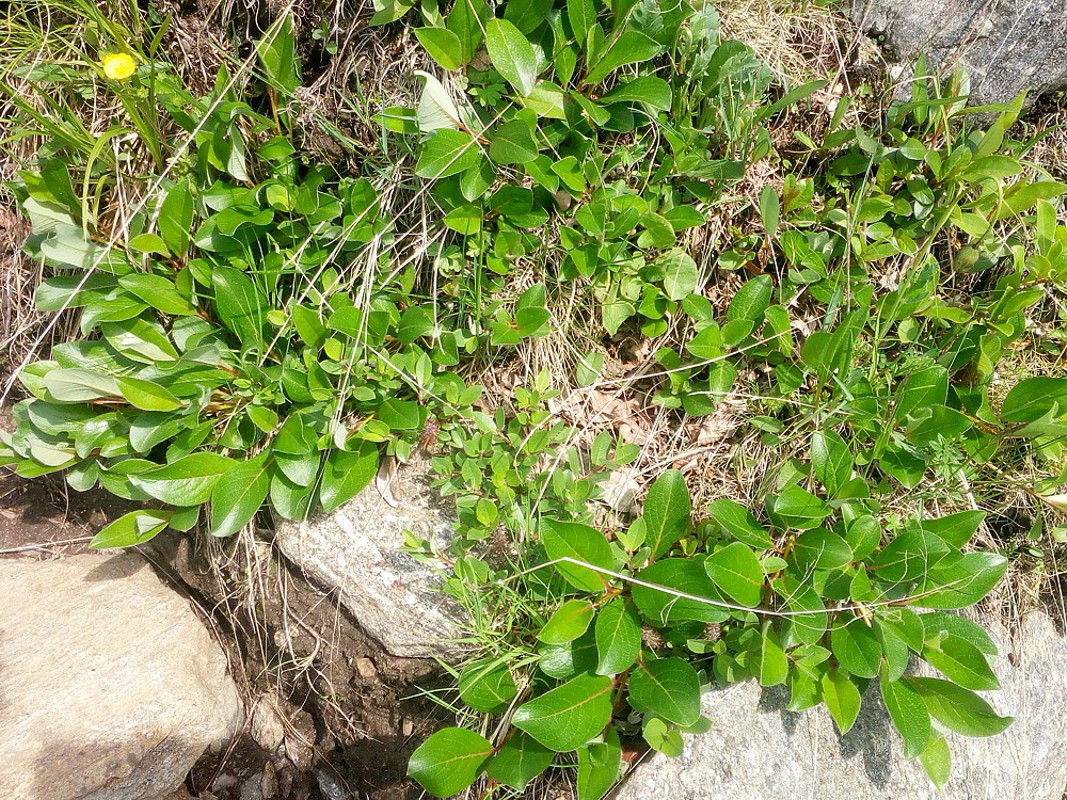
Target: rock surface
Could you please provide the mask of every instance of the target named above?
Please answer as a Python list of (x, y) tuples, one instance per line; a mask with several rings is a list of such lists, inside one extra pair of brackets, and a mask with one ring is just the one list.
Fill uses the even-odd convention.
[(316, 583), (338, 592), (339, 599), (369, 635), (397, 657), (451, 657), (461, 650), (455, 641), (461, 634), (461, 613), (456, 604), (440, 592), (441, 579), (437, 571), (403, 551), (405, 529), (446, 552), (454, 534), (454, 518), (445, 509), (431, 485), (432, 475), (427, 462), (399, 468), (388, 492), (398, 505), (392, 508), (375, 485), (368, 486), (360, 495), (331, 513), (300, 523), (283, 523), (276, 532), (276, 541), (282, 552)]
[(1024, 90), (1031, 90), (1030, 96), (1067, 87), (1067, 7), (1062, 0), (849, 0), (849, 13), (858, 26), (871, 34), (884, 34), (886, 46), (901, 60), (910, 62), (923, 52), (944, 74), (959, 66), (967, 70), (971, 79), (971, 103), (978, 104), (1008, 102)]
[(1012, 727), (998, 736), (978, 740), (948, 734), (953, 763), (952, 775), (945, 789), (938, 793), (917, 762), (903, 759), (901, 742), (881, 704), (877, 689), (866, 694), (856, 726), (844, 737), (839, 736), (824, 706), (798, 714), (785, 711), (788, 695), (779, 689), (765, 690), (751, 682), (706, 694), (703, 711), (713, 722), (710, 733), (686, 738), (685, 752), (678, 760), (656, 755), (633, 770), (615, 796), (615, 800), (782, 800), (1062, 800), (1067, 784), (1067, 716), (1062, 712), (1067, 705), (1067, 640), (1058, 635), (1049, 617), (1035, 612), (1027, 616), (1012, 636), (1000, 625), (988, 624), (1001, 652), (994, 667), (1003, 689), (985, 695), (998, 712), (1016, 717)]
[(224, 655), (187, 602), (160, 582), (142, 557), (129, 554), (109, 557), (84, 555), (53, 561), (0, 560), (0, 758), (0, 797), (22, 800), (157, 800), (176, 791), (197, 759), (209, 748), (223, 745), (240, 727), (243, 710)]

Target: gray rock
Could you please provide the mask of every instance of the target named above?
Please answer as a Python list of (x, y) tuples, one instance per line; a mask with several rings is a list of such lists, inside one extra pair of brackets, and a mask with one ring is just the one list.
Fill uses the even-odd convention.
[(272, 754), (281, 746), (285, 736), (284, 721), (278, 709), (275, 699), (269, 695), (261, 695), (254, 703), (250, 716), (249, 732), (255, 742), (265, 751)]
[(441, 578), (437, 571), (403, 551), (405, 529), (446, 553), (454, 534), (454, 520), (431, 485), (432, 476), (427, 462), (399, 468), (388, 492), (398, 507), (391, 507), (374, 484), (330, 514), (299, 523), (282, 523), (276, 533), (276, 541), (282, 552), (316, 583), (338, 592), (339, 599), (365, 631), (396, 657), (451, 657), (462, 650), (455, 641), (462, 635), (460, 621), (463, 617), (456, 603), (440, 592)]
[(1026, 616), (1013, 637), (1000, 625), (989, 625), (1001, 652), (994, 667), (1003, 688), (985, 696), (998, 712), (1016, 717), (1012, 726), (1000, 735), (979, 740), (948, 734), (953, 764), (952, 775), (945, 789), (938, 793), (918, 762), (903, 759), (901, 742), (881, 704), (877, 688), (867, 694), (855, 727), (844, 737), (839, 736), (824, 706), (797, 714), (784, 710), (789, 697), (781, 690), (762, 690), (752, 682), (705, 694), (703, 708), (714, 725), (709, 733), (687, 738), (684, 754), (675, 760), (657, 754), (631, 771), (614, 800), (773, 800), (809, 798), (813, 800), (1062, 800), (1067, 784), (1067, 713), (1067, 643), (1045, 614), (1035, 613)]
[(886, 46), (902, 61), (911, 62), (924, 52), (931, 66), (948, 73), (958, 66), (967, 70), (971, 79), (971, 103), (978, 104), (1009, 102), (1024, 90), (1030, 90), (1030, 97), (1067, 87), (1067, 4), (1062, 0), (849, 0), (849, 14), (862, 29), (873, 34), (884, 34)]
[(81, 555), (54, 561), (0, 560), (0, 768), (0, 797), (22, 800), (156, 800), (176, 791), (197, 759), (209, 748), (223, 746), (242, 725), (242, 707), (235, 685), (227, 674), (226, 658), (186, 600), (162, 584), (141, 557), (129, 554), (116, 556)]

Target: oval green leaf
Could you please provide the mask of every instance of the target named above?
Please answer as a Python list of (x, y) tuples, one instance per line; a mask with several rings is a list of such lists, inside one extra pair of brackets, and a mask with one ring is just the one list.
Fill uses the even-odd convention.
[(574, 750), (600, 734), (610, 721), (612, 712), (612, 691), (614, 684), (610, 678), (582, 675), (522, 705), (514, 712), (512, 724), (555, 752), (565, 752)]
[(473, 731), (453, 727), (441, 730), (429, 737), (412, 755), (408, 764), (408, 774), (417, 781), (431, 794), (440, 798), (450, 797), (464, 790), (474, 783), (486, 762), (493, 755), (493, 748), (489, 741)]
[(632, 609), (621, 598), (617, 598), (603, 607), (597, 615), (594, 629), (598, 655), (597, 674), (604, 675), (615, 675), (623, 672), (634, 664), (640, 651), (642, 641), (640, 623)]
[(663, 658), (659, 659), (648, 659), (631, 674), (628, 687), (630, 703), (635, 709), (644, 713), (653, 714), (683, 727), (695, 724), (700, 719), (700, 681), (695, 669), (682, 658)]

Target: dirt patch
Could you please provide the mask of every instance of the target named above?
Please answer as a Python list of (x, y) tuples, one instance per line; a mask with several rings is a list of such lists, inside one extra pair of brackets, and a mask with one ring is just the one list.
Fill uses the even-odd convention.
[(73, 492), (59, 479), (40, 478), (29, 482), (3, 468), (0, 472), (0, 556), (58, 557), (84, 552), (89, 541), (98, 530), (125, 510), (117, 499), (102, 491), (82, 493)]
[(233, 663), (235, 674), (252, 707), (268, 698), (280, 721), (281, 741), (278, 745), (252, 723), (247, 735), (225, 758), (206, 758), (191, 775), (186, 788), (193, 797), (226, 800), (259, 796), (284, 800), (330, 800), (357, 797), (373, 800), (410, 800), (422, 793), (406, 776), (407, 759), (418, 744), (445, 721), (440, 708), (422, 692), (444, 684), (433, 661), (393, 658), (363, 632), (331, 595), (315, 588), (265, 540), (244, 536), (225, 541), (165, 534), (143, 549), (164, 576), (187, 591), (202, 608), (209, 610)]

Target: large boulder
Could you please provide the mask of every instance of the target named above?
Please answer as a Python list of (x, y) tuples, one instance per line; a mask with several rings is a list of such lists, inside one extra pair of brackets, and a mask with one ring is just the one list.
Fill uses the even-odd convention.
[(750, 682), (705, 694), (703, 711), (713, 722), (709, 733), (687, 738), (684, 754), (675, 760), (657, 754), (632, 770), (614, 800), (779, 800), (792, 797), (839, 800), (1062, 800), (1067, 784), (1067, 713), (1067, 643), (1044, 613), (1032, 613), (1011, 634), (1001, 625), (987, 623), (1001, 651), (994, 667), (1003, 688), (985, 696), (999, 713), (1015, 716), (1014, 724), (1000, 735), (979, 740), (948, 734), (953, 763), (952, 775), (945, 789), (938, 793), (917, 762), (903, 759), (902, 743), (880, 701), (877, 689), (867, 693), (856, 726), (844, 737), (837, 734), (828, 712), (822, 707), (798, 714), (786, 711), (787, 696), (780, 690), (764, 690)]
[(1027, 89), (1033, 96), (1067, 87), (1067, 6), (1060, 0), (876, 0), (849, 0), (849, 13), (858, 26), (869, 33), (884, 35), (884, 43), (900, 60), (910, 62), (925, 53), (931, 66), (950, 73), (957, 66), (966, 69), (971, 78), (971, 102), (977, 104), (1008, 102)]
[(0, 761), (0, 797), (27, 800), (157, 800), (178, 789), (192, 766), (209, 748), (222, 747), (242, 725), (243, 712), (237, 689), (228, 675), (225, 656), (185, 599), (161, 583), (142, 557), (130, 554), (115, 556), (81, 555), (54, 561), (0, 560)]
[(454, 517), (432, 486), (432, 475), (428, 463), (424, 461), (398, 469), (389, 484), (375, 483), (333, 512), (301, 523), (282, 523), (276, 532), (276, 542), (283, 554), (314, 582), (337, 593), (339, 600), (366, 632), (395, 657), (432, 657), (451, 658), (460, 652), (461, 614), (457, 604), (441, 592), (442, 578), (437, 569), (416, 559), (404, 551), (405, 531), (430, 542), (441, 552), (447, 552), (454, 535)]

